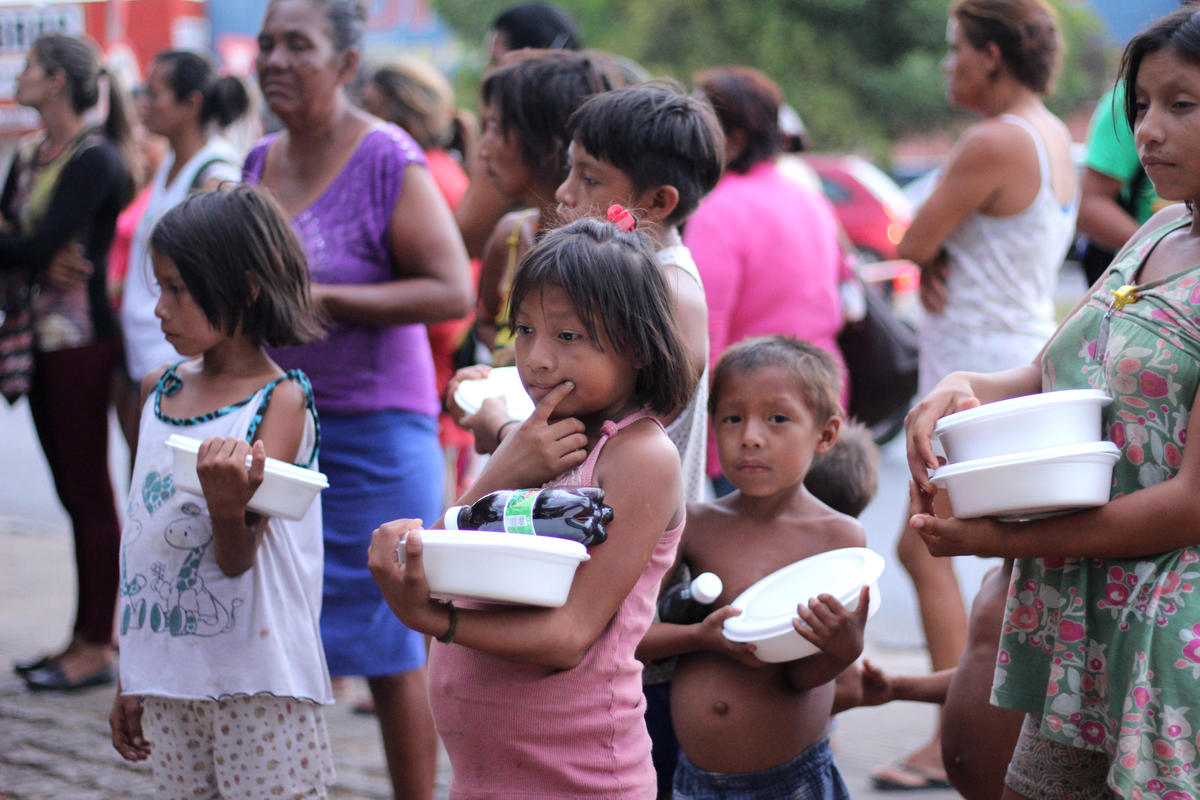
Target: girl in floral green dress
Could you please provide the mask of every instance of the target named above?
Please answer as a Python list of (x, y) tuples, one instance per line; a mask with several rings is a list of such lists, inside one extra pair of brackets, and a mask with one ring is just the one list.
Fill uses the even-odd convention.
[[(1180, 202), (1151, 218), (1078, 305), (1032, 365), (994, 374), (954, 373), (941, 382), (909, 415), (907, 436), (914, 512), (909, 522), (936, 555), (972, 554), (1015, 558), (993, 684), (993, 703), (1028, 714), (1009, 767), (1004, 800), (1122, 797), (1137, 800), (1199, 800), (1200, 791), (1200, 448), (1186, 449), (1188, 438), (1200, 436), (1196, 392), (1200, 371), (1200, 223), (1191, 210), (1200, 197), (1200, 12), (1185, 8), (1160, 20), (1128, 44), (1121, 69), (1140, 159), (1161, 198)], [(934, 518), (928, 470), (937, 465), (929, 440), (939, 417), (987, 402), (1035, 392), (1079, 388), (1104, 389), (1114, 400), (1103, 412), (1104, 435), (1121, 449), (1107, 506), (1023, 524)]]

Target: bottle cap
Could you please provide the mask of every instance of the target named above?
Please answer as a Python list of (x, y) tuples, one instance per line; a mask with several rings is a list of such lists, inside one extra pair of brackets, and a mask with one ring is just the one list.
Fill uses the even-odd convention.
[(462, 510), (469, 507), (464, 505), (456, 505), (448, 508), (444, 515), (443, 524), (444, 530), (459, 530), (459, 521)]
[(706, 572), (699, 575), (691, 582), (690, 587), (692, 598), (698, 602), (704, 604), (713, 603), (720, 595), (723, 590), (723, 584), (721, 580), (715, 573)]

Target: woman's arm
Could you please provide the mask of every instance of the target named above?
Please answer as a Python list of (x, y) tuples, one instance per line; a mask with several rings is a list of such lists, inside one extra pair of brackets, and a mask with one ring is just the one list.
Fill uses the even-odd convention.
[(415, 164), (404, 169), (404, 185), (390, 221), (388, 233), (395, 280), (369, 284), (314, 284), (312, 288), (314, 302), (333, 319), (369, 325), (426, 324), (465, 316), (470, 310), (470, 271), (466, 253), (445, 201), (425, 168)]
[[(682, 513), (679, 499), (681, 491), (677, 450), (651, 423), (637, 423), (610, 440), (596, 466), (596, 478), (615, 514), (608, 528), (608, 541), (590, 549), (591, 559), (578, 567), (565, 605), (555, 609), (458, 610), (453, 642), (518, 662), (565, 670), (579, 663), (641, 576), (664, 531), (676, 523)], [(409, 535), (403, 566), (397, 562), (396, 547), (405, 534), (420, 529), (419, 521), (403, 520), (386, 524), (373, 533), (368, 566), (392, 609), (406, 626), (438, 637), (446, 634), (449, 624), (448, 609), (430, 599), (421, 559), (419, 536)]]
[(928, 470), (936, 469), (939, 465), (932, 448), (932, 437), (937, 421), (946, 415), (1004, 399), (1041, 392), (1041, 373), (1040, 362), (995, 373), (954, 372), (939, 381), (932, 390), (909, 411), (905, 419), (905, 431), (908, 463), (913, 480), (926, 491), (931, 492), (937, 490), (929, 480)]
[[(922, 536), (933, 555), (971, 554), (1012, 558), (1045, 557), (1078, 558), (1131, 558), (1153, 555), (1200, 544), (1200, 503), (1195, 502), (1200, 493), (1200, 447), (1183, 448), (1181, 467), (1174, 478), (1115, 499), (1103, 506), (1062, 516), (1024, 523), (1002, 523), (989, 519), (943, 519), (932, 516), (924, 494), (916, 493), (911, 496), (913, 514), (908, 523)], [(1200, 397), (1199, 393), (1191, 406), (1186, 441), (1200, 441)]]
[(25, 268), (40, 272), (48, 266), (60, 249), (87, 225), (100, 207), (125, 178), (122, 165), (111, 149), (103, 146), (91, 146), (79, 153), (64, 166), (54, 194), (44, 215), (34, 230), (16, 234), (0, 231), (0, 269)]
[(1011, 178), (1013, 163), (1013, 135), (1025, 135), (1013, 126), (988, 120), (970, 128), (949, 154), (941, 176), (930, 195), (917, 211), (912, 222), (898, 247), (898, 256), (916, 263), (924, 269), (935, 263), (945, 242), (967, 217), (988, 207)]
[[(242, 439), (234, 437), (212, 437), (202, 442), (197, 459), (197, 471), (209, 510), (214, 532), (213, 548), (216, 561), (226, 575), (237, 576), (251, 568), (269, 518), (248, 510), (246, 505), (263, 480), (266, 456), (289, 462), (294, 461), (302, 439), (307, 415), (305, 392), (297, 383), (286, 379), (276, 385), (252, 446)], [(245, 463), (247, 454), (253, 457), (249, 469)]]

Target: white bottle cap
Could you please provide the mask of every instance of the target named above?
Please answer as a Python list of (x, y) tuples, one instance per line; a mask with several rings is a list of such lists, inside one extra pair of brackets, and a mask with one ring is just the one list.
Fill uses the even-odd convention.
[(690, 585), (691, 596), (696, 601), (702, 604), (708, 604), (714, 602), (724, 589), (721, 579), (715, 574), (710, 572), (705, 572), (693, 579)]
[(445, 530), (459, 530), (459, 519), (461, 511), (468, 506), (462, 505), (448, 507), (444, 515), (443, 522), (443, 526)]

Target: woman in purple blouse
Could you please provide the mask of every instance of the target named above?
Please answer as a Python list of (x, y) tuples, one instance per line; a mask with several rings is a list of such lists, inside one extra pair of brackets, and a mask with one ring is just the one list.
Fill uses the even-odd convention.
[(321, 630), (331, 675), (366, 676), (377, 711), (396, 798), (431, 797), (436, 769), (436, 736), (428, 708), (423, 637), (403, 627), (386, 606), (365, 565), (371, 531), (381, 522), (403, 516), (435, 520), (441, 513), (444, 472), (437, 435), (438, 400), (425, 324), (466, 315), (472, 303), (467, 256), (450, 212), (426, 169), (423, 152), (406, 133), (363, 112), (349, 101), (343, 89), (358, 69), (365, 12), (357, 0), (271, 0), (258, 39), (257, 74), (265, 99), (285, 130), (262, 141), (249, 153), (244, 168), (246, 180), (267, 187), (291, 214), (309, 258), (314, 302), (329, 319), (325, 340), (272, 353), (284, 369), (301, 368), (312, 381), (322, 428), (321, 466), (331, 483), (322, 496), (325, 528), (325, 577)]

